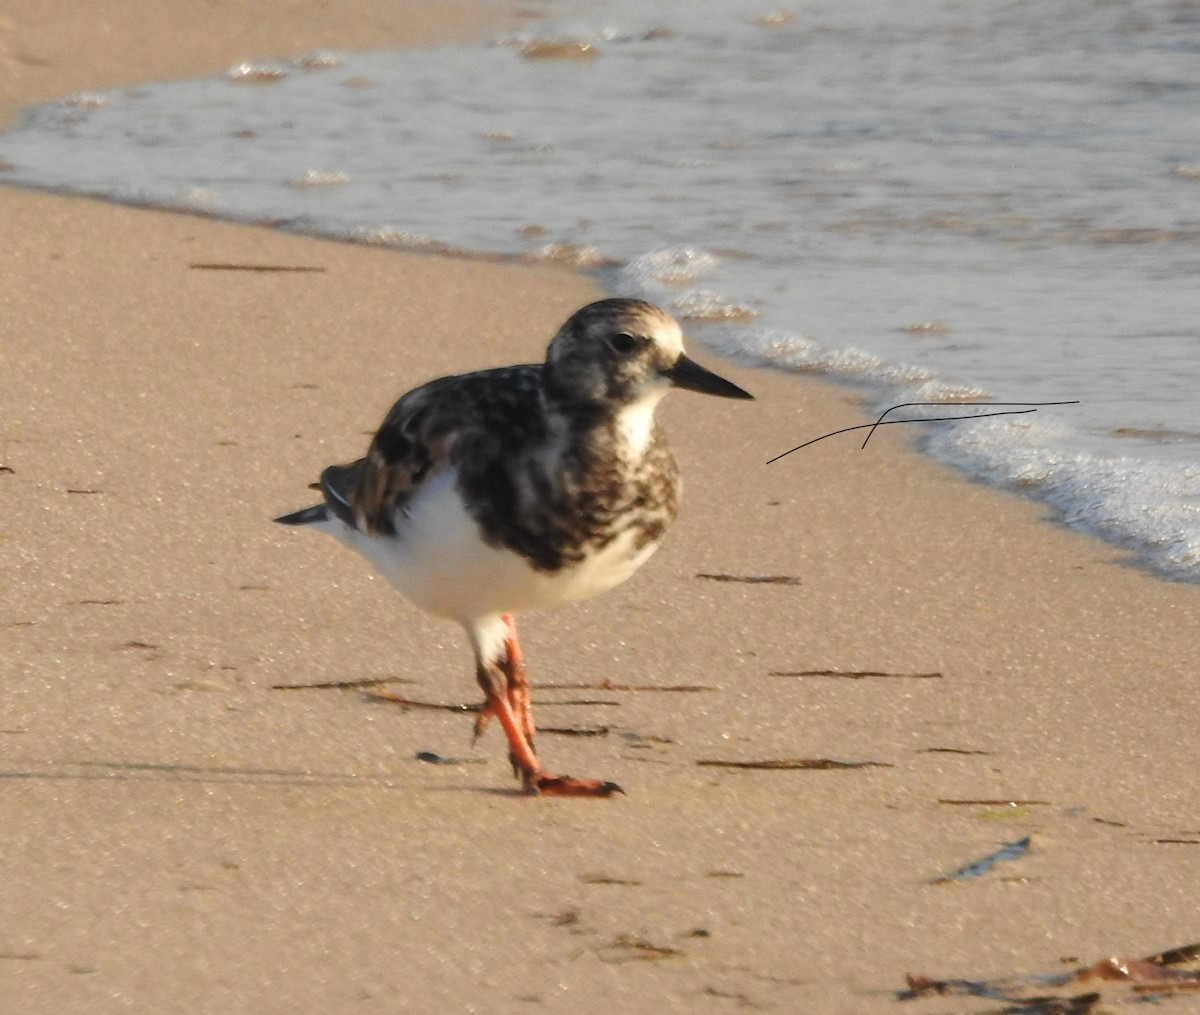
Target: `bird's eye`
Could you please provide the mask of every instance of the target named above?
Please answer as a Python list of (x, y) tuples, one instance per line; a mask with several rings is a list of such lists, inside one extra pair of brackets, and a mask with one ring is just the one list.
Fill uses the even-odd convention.
[(637, 338), (627, 333), (617, 333), (610, 338), (610, 345), (618, 354), (628, 354), (634, 351), (638, 347), (639, 343)]

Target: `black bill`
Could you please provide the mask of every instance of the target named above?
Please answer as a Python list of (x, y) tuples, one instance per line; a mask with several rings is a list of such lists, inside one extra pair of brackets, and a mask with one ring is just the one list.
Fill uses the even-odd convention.
[(661, 373), (679, 387), (726, 398), (753, 399), (752, 395), (738, 386), (703, 367), (686, 356), (681, 354), (673, 366)]

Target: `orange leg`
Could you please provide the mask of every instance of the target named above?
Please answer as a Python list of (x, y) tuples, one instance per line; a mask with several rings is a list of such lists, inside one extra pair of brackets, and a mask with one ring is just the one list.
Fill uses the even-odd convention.
[(530, 689), (526, 667), (520, 647), (514, 618), (512, 614), (506, 614), (502, 617), (508, 632), (505, 642), (506, 662), (503, 666), (507, 680), (507, 692), (510, 705), (530, 746), (534, 744), (535, 726), (532, 715)]
[(507, 613), (503, 618), (507, 630), (504, 659), (497, 665), (481, 666), (478, 673), (479, 681), (485, 692), (486, 699), (475, 720), (474, 737), (478, 739), (491, 717), (495, 716), (503, 729), (509, 744), (509, 756), (515, 774), (522, 779), (525, 792), (531, 795), (608, 796), (622, 792), (616, 783), (552, 775), (543, 770), (533, 748), (535, 728), (532, 717), (530, 690), (527, 672), (519, 646), (514, 618)]

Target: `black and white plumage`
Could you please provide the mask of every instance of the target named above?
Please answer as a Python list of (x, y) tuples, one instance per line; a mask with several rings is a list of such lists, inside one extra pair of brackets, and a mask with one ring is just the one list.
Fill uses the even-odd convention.
[(475, 652), (477, 677), (487, 697), (477, 722), (477, 733), (494, 716), (504, 725), (513, 763), (529, 792), (608, 796), (616, 785), (547, 775), (534, 755), (528, 689), (512, 614), (563, 604), (605, 591), (630, 577), (658, 547), (678, 508), (680, 473), (653, 410), (672, 385), (726, 397), (752, 397), (684, 356), (680, 325), (656, 306), (632, 299), (607, 299), (582, 308), (566, 322), (551, 341), (544, 363), (480, 371), (433, 380), (404, 395), (389, 412), (364, 458), (348, 465), (327, 467), (320, 479), (324, 503), (276, 519), (283, 524), (312, 526), (332, 534), (364, 555), (415, 605), (463, 624)]

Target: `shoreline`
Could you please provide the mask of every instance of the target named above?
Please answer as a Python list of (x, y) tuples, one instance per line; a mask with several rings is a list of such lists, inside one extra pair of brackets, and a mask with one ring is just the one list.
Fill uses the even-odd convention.
[[(1200, 872), (1194, 673), (1200, 588), (1147, 576), (1109, 545), (1046, 522), (1043, 506), (972, 481), (912, 450), (909, 437), (883, 427), (862, 455), (826, 441), (765, 468), (760, 462), (795, 438), (866, 421), (854, 394), (824, 381), (720, 365), (758, 401), (739, 405), (675, 392), (661, 410), (686, 482), (682, 515), (661, 552), (628, 584), (590, 602), (523, 622), (541, 722), (607, 734), (543, 737), (548, 765), (620, 782), (630, 795), (610, 803), (519, 799), (494, 733), (469, 750), (469, 717), (385, 704), (355, 690), (274, 691), (278, 685), (379, 678), (401, 695), (436, 703), (475, 702), (469, 651), (459, 631), (410, 608), (333, 541), (282, 532), (268, 519), (302, 502), (321, 465), (355, 456), (396, 394), (431, 375), (534, 358), (570, 311), (600, 294), (593, 279), (560, 268), (409, 253), (296, 236), (199, 217), (0, 187), (9, 328), (0, 333), (10, 396), (0, 444), (10, 579), (0, 600), (6, 848), (0, 861), (2, 1000), (19, 1011), (279, 1012), (436, 1010), (721, 1011), (741, 1002), (803, 1012), (892, 1012), (907, 973), (966, 979), (1062, 971), (1062, 958), (1138, 957), (1200, 939), (1191, 888)], [(171, 0), (140, 0), (105, 30), (118, 69), (124, 31), (132, 81), (151, 64), (198, 59)], [(295, 37), (297, 20), (262, 18), (248, 54), (234, 24), (210, 12), (204, 44), (225, 65)], [(935, 880), (1030, 834), (1032, 851), (971, 882), (940, 886)], [(368, 26), (369, 3), (316, 4), (333, 48)], [(460, 25), (413, 27), (430, 5), (398, 4), (392, 46), (421, 43)], [(844, 770), (742, 770), (701, 764), (799, 759), (878, 763)], [(913, 1013), (994, 1010), (995, 999), (930, 997), (904, 1003)], [(204, 272), (188, 265), (214, 261), (313, 266), (308, 273)], [(0, 8), (0, 55), (33, 50)], [(442, 767), (413, 760), (420, 749), (479, 761)], [(81, 17), (78, 0), (53, 0), (62, 23)], [(608, 686), (706, 689), (649, 693), (604, 689)], [(1112, 1001), (1128, 986), (1090, 984)]]

